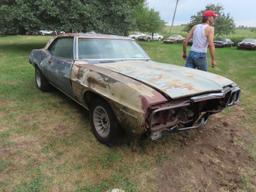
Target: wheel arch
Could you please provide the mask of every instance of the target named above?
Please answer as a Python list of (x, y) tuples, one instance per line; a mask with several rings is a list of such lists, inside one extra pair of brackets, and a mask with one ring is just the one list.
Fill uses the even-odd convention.
[(93, 99), (99, 99), (103, 100), (108, 103), (109, 106), (111, 106), (108, 100), (109, 99), (107, 99), (104, 97), (90, 90), (86, 90), (88, 91), (85, 91), (83, 95), (83, 99), (85, 103), (88, 107), (88, 108), (90, 107), (90, 103), (92, 100)]

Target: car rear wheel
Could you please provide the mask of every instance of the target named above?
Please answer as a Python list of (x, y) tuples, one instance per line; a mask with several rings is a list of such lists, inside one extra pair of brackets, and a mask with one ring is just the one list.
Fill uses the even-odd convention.
[(51, 86), (40, 70), (36, 67), (35, 68), (35, 83), (38, 89), (42, 90), (43, 91), (49, 91), (51, 87)]
[(120, 134), (120, 129), (118, 121), (116, 117), (111, 108), (106, 101), (96, 98), (92, 103), (90, 107), (90, 122), (93, 133), (97, 139), (99, 141), (104, 144), (109, 145), (117, 144), (118, 138)]

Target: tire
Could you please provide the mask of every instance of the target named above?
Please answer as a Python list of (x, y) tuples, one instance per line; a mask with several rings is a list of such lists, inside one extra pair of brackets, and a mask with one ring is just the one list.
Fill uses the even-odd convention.
[(92, 130), (93, 133), (98, 141), (109, 146), (113, 145), (118, 144), (118, 141), (121, 131), (118, 120), (117, 119), (113, 111), (106, 101), (102, 99), (98, 98), (94, 100), (93, 101), (90, 106), (90, 122)]
[(44, 76), (42, 73), (38, 68), (39, 67), (35, 67), (35, 81), (36, 87), (42, 91), (46, 92), (49, 91), (50, 91), (51, 86), (48, 81)]

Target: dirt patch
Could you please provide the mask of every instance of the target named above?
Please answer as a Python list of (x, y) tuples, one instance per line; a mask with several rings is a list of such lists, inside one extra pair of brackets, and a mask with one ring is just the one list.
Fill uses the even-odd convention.
[(239, 191), (244, 190), (245, 185), (243, 179), (244, 177), (251, 178), (250, 183), (254, 184), (253, 177), (255, 180), (256, 167), (256, 163), (250, 155), (242, 147), (239, 143), (241, 141), (247, 144), (252, 138), (246, 129), (238, 126), (240, 121), (244, 116), (243, 108), (237, 107), (236, 111), (224, 116), (222, 114), (213, 116), (208, 123), (207, 127), (203, 129), (180, 133), (181, 135), (178, 144), (179, 148), (174, 149), (169, 161), (167, 161), (158, 169), (157, 178), (158, 191), (163, 192), (168, 191), (172, 192), (185, 191)]
[(2, 158), (9, 155), (10, 151), (9, 150), (4, 148), (0, 148), (0, 157)]
[(21, 115), (23, 116), (19, 117), (19, 120), (23, 122), (29, 122), (33, 120), (34, 116), (32, 115)]
[(0, 118), (4, 117), (6, 114), (5, 113), (0, 111)]
[(4, 99), (0, 99), (0, 106), (5, 106), (10, 104), (11, 102), (11, 101)]
[(71, 134), (72, 130), (66, 125), (62, 124), (59, 124), (55, 126), (54, 130), (57, 134), (62, 136), (66, 136), (70, 134)]

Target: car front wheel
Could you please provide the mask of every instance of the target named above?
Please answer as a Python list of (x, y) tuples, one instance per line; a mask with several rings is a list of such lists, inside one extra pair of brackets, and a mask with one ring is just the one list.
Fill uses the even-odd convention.
[(117, 144), (119, 133), (120, 135), (120, 130), (118, 121), (110, 106), (109, 106), (107, 102), (101, 99), (95, 99), (92, 103), (90, 107), (90, 122), (92, 129), (93, 132), (98, 141), (99, 141), (104, 144), (109, 145)]
[(49, 91), (51, 87), (51, 86), (40, 70), (36, 67), (35, 68), (35, 83), (38, 89), (42, 90), (43, 91)]

